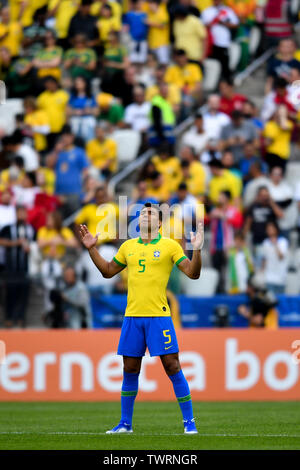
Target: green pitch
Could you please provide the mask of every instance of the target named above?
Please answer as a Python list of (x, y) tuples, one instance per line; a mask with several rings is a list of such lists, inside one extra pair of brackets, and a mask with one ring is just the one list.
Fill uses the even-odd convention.
[(226, 402), (222, 403), (194, 402), (194, 408), (199, 435), (184, 435), (180, 412), (177, 403), (137, 402), (135, 407), (134, 422), (134, 435), (105, 435), (105, 431), (119, 422), (120, 405), (116, 403), (9, 403), (0, 403), (0, 449), (96, 449), (111, 450), (115, 449), (128, 450), (140, 449), (144, 450), (207, 449), (300, 449), (300, 402)]

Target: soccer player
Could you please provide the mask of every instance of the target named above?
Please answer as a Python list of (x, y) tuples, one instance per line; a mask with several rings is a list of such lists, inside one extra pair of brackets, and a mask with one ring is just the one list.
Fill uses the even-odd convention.
[(169, 307), (166, 296), (166, 288), (174, 262), (181, 271), (191, 279), (199, 279), (201, 267), (201, 250), (204, 238), (203, 224), (199, 223), (196, 233), (191, 233), (191, 242), (193, 246), (193, 255), (191, 261), (186, 257), (179, 243), (171, 239), (162, 237), (159, 231), (161, 224), (161, 213), (158, 207), (150, 203), (146, 203), (139, 215), (140, 237), (127, 240), (121, 246), (115, 257), (109, 262), (103, 259), (97, 251), (97, 237), (92, 236), (85, 225), (80, 225), (79, 231), (82, 243), (88, 250), (92, 260), (105, 278), (110, 278), (128, 266), (128, 300), (118, 348), (118, 354), (123, 356), (124, 369), (121, 396), (121, 422), (106, 433), (132, 433), (132, 420), (134, 403), (138, 390), (138, 380), (143, 356), (147, 346), (151, 356), (160, 356), (164, 368), (172, 383), (183, 416), (184, 434), (196, 434), (197, 430), (193, 413), (191, 397), (188, 383), (182, 371), (178, 355), (179, 349)]

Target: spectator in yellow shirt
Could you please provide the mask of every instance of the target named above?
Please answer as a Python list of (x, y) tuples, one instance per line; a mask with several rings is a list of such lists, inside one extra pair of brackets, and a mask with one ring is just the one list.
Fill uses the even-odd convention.
[(284, 171), (290, 155), (290, 144), (293, 127), (293, 122), (287, 118), (288, 109), (284, 105), (280, 105), (276, 111), (272, 119), (266, 123), (263, 133), (265, 139), (266, 151), (265, 159), (270, 169), (276, 166), (280, 166)]
[(200, 19), (189, 13), (186, 7), (179, 5), (175, 11), (175, 20), (173, 26), (173, 30), (175, 41), (175, 48), (185, 50), (187, 55), (188, 59), (200, 63), (204, 58), (206, 47), (206, 39), (207, 35), (206, 28)]
[(166, 71), (165, 77), (165, 81), (168, 83), (176, 84), (181, 90), (183, 94), (187, 95), (191, 95), (198, 98), (201, 93), (201, 88), (202, 74), (201, 70), (199, 66), (193, 63), (188, 63), (188, 58), (186, 52), (182, 49), (178, 49), (174, 51), (174, 56), (175, 64), (168, 67)]
[(52, 150), (58, 138), (63, 127), (66, 122), (66, 112), (67, 104), (69, 100), (69, 94), (63, 89), (59, 88), (57, 80), (51, 76), (46, 77), (44, 84), (45, 86), (45, 91), (38, 96), (37, 100), (37, 104), (38, 108), (46, 112), (49, 120), (50, 132), (47, 137), (48, 145), (48, 150)]
[(213, 159), (209, 162), (209, 166), (212, 174), (212, 177), (209, 183), (208, 192), (208, 196), (211, 203), (215, 205), (218, 203), (220, 193), (225, 191), (229, 191), (231, 195), (231, 202), (238, 206), (240, 202), (240, 198), (242, 189), (242, 184), (240, 178), (239, 178), (231, 172), (229, 170), (225, 169), (221, 161), (217, 159)]
[(33, 135), (35, 149), (40, 152), (45, 150), (47, 146), (47, 142), (46, 138), (50, 131), (50, 125), (48, 116), (46, 112), (38, 109), (35, 98), (31, 97), (27, 97), (24, 101), (24, 107), (25, 113), (24, 122), (30, 129)]
[(104, 6), (109, 5), (112, 11), (112, 15), (113, 17), (116, 21), (118, 26), (118, 31), (121, 27), (122, 9), (122, 8), (119, 2), (114, 0), (113, 1), (107, 0), (95, 0), (97, 1), (93, 1), (92, 6), (91, 4), (90, 14), (94, 16), (99, 17), (101, 13), (101, 10)]
[(33, 67), (37, 70), (37, 76), (41, 79), (47, 76), (52, 76), (59, 81), (61, 77), (61, 69), (60, 67), (62, 62), (63, 52), (62, 48), (56, 45), (56, 38), (54, 32), (50, 30), (48, 30), (45, 35), (44, 39), (45, 43), (45, 47), (36, 53), (32, 62)]
[(182, 147), (180, 154), (182, 160), (181, 163), (182, 176), (183, 176), (182, 180), (186, 183), (187, 187), (189, 193), (196, 197), (203, 196), (206, 190), (206, 173), (204, 167), (197, 158), (196, 154), (191, 147)]
[(21, 9), (22, 12), (21, 17), (21, 22), (23, 27), (25, 28), (32, 25), (36, 11), (46, 6), (48, 2), (48, 0), (28, 0), (30, 1), (26, 1), (22, 2)]
[(147, 197), (151, 197), (156, 199), (157, 200), (161, 203), (167, 201), (170, 197), (170, 192), (168, 188), (168, 184), (165, 181), (164, 176), (160, 173), (158, 171), (154, 170), (150, 175), (149, 179), (147, 181)]
[(20, 48), (23, 35), (22, 27), (18, 22), (11, 19), (10, 11), (11, 10), (7, 7), (1, 9), (0, 37), (0, 47), (6, 47), (10, 52), (12, 57), (18, 56), (20, 52)]
[(182, 174), (180, 166), (180, 162), (178, 158), (174, 156), (171, 156), (169, 147), (168, 143), (163, 143), (158, 149), (157, 154), (152, 159), (156, 170), (163, 175), (164, 180), (164, 184), (169, 192), (172, 193), (176, 191), (180, 182), (182, 178)]
[(45, 159), (45, 163), (44, 166), (40, 166), (37, 171), (37, 178), (38, 184), (42, 191), (48, 195), (53, 195), (55, 191), (56, 175), (54, 171), (51, 167), (51, 155), (47, 155)]
[(104, 177), (108, 177), (112, 173), (114, 173), (117, 169), (117, 145), (115, 141), (111, 138), (107, 137), (104, 124), (100, 124), (102, 125), (97, 125), (95, 132), (95, 138), (87, 142), (86, 147), (86, 152), (89, 159), (91, 163), (95, 168), (99, 169)]
[[(164, 79), (166, 70), (165, 66), (160, 64), (156, 67), (155, 74), (156, 84), (149, 86), (146, 90), (146, 101), (150, 102), (157, 95), (159, 95), (159, 88), (162, 83), (166, 80)], [(168, 103), (172, 106), (174, 113), (178, 114), (180, 106), (181, 98), (181, 93), (180, 88), (177, 84), (173, 83), (169, 83), (168, 90), (167, 99)]]
[(60, 212), (52, 212), (47, 215), (46, 221), (46, 225), (40, 228), (37, 233), (37, 237), (38, 245), (44, 257), (49, 256), (50, 251), (56, 258), (61, 259), (66, 253), (66, 248), (72, 248), (74, 249), (78, 247), (78, 243), (72, 231), (68, 228), (62, 226), (62, 218)]
[(69, 41), (67, 37), (70, 21), (77, 11), (80, 4), (82, 0), (49, 0), (48, 7), (48, 18), (55, 20), (55, 29), (57, 33), (58, 41), (59, 45), (65, 49), (69, 46)]
[(121, 28), (120, 22), (117, 17), (113, 16), (113, 12), (112, 8), (110, 4), (104, 4), (101, 9), (101, 15), (99, 20), (97, 23), (97, 27), (99, 31), (99, 37), (102, 45), (105, 47), (108, 43), (109, 35), (111, 31), (119, 31)]
[(170, 29), (169, 25), (170, 21), (168, 11), (165, 3), (159, 1), (161, 0), (148, 0), (148, 12), (147, 23), (149, 27), (148, 34), (148, 44), (150, 51), (154, 52), (160, 64), (167, 64), (169, 61)]
[(95, 202), (88, 204), (81, 209), (75, 220), (76, 224), (86, 224), (90, 233), (94, 236), (99, 232), (98, 244), (116, 239), (117, 233), (117, 225), (119, 214), (119, 210), (118, 205), (111, 201), (108, 196), (107, 190), (104, 184), (95, 189)]

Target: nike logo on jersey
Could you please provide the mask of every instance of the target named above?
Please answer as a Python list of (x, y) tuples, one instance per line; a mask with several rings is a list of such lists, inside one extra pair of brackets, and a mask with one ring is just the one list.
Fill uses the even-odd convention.
[(165, 347), (165, 351), (166, 350), (172, 347), (172, 345), (168, 347)]

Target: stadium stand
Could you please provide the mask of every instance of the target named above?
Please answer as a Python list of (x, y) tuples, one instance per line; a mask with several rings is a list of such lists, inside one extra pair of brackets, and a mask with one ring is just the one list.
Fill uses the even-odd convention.
[[(282, 0), (281, 17), (266, 17), (273, 1), (209, 0), (133, 0), (129, 2), (114, 0), (78, 0), (70, 2), (40, 0), (29, 3), (25, 9), (13, 1), (0, 1), (0, 79), (6, 84), (7, 100), (0, 107), (0, 251), (1, 301), (0, 324), (6, 327), (51, 327), (55, 316), (65, 308), (59, 302), (59, 293), (67, 289), (63, 270), (71, 267), (77, 270), (76, 289), (86, 289), (92, 300), (95, 327), (101, 325), (101, 310), (108, 316), (109, 295), (122, 299), (126, 293), (126, 270), (106, 289), (106, 279), (97, 294), (87, 283), (88, 269), (80, 264), (84, 254), (76, 233), (78, 223), (86, 223), (94, 236), (105, 217), (110, 221), (116, 220), (121, 228), (131, 221), (119, 208), (118, 196), (127, 196), (129, 209), (149, 200), (185, 208), (193, 228), (203, 203), (206, 238), (203, 253), (203, 270), (199, 281), (186, 280), (174, 269), (168, 289), (174, 294), (195, 297), (227, 298), (230, 305), (237, 305), (235, 295), (247, 295), (248, 281), (255, 274), (261, 277), (264, 288), (279, 298), (291, 296), (290, 306), (299, 295), (300, 173), (300, 102), (298, 85), (300, 78), (299, 3)], [(118, 230), (109, 230), (98, 247), (108, 254), (117, 249), (123, 239)], [(178, 211), (169, 219), (170, 235), (185, 247), (189, 236), (176, 238), (175, 229), (184, 223)], [(18, 285), (23, 293), (23, 307), (21, 311), (11, 293)], [(284, 323), (281, 317), (290, 303), (279, 301), (279, 325)], [(53, 288), (45, 287), (42, 274), (47, 267)], [(63, 327), (73, 327), (77, 322), (68, 322)], [(183, 318), (185, 305), (181, 300), (180, 307)]]

